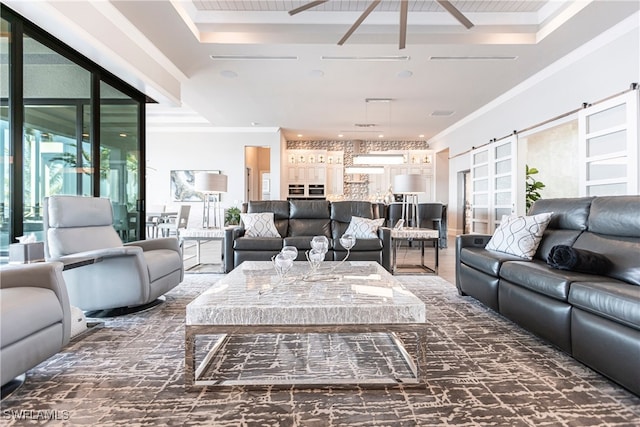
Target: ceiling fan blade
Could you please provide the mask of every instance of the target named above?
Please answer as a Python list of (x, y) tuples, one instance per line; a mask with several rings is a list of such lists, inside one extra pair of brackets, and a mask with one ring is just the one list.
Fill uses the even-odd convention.
[(448, 0), (435, 0), (445, 9), (456, 19), (464, 26), (468, 29), (472, 28), (475, 25), (469, 20)]
[(320, 5), (327, 2), (329, 0), (315, 0), (303, 5), (288, 12), (289, 15), (291, 16), (309, 9)]
[(361, 15), (350, 28), (347, 32), (337, 44), (342, 46), (346, 41), (360, 25), (373, 10), (377, 7), (381, 0), (374, 0)]
[(407, 29), (408, 2), (409, 1), (401, 1), (400, 18), (399, 42), (399, 49), (404, 49), (406, 45)]

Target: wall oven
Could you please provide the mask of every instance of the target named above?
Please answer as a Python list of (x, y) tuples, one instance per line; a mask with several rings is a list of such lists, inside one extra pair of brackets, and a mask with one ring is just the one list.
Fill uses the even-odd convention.
[(289, 184), (288, 189), (288, 200), (298, 200), (325, 199), (325, 184)]
[(324, 199), (325, 197), (325, 185), (323, 184), (309, 184), (307, 188), (307, 197), (312, 198), (320, 198)]
[(291, 198), (301, 198), (305, 197), (305, 188), (304, 184), (289, 184), (288, 189), (288, 197)]

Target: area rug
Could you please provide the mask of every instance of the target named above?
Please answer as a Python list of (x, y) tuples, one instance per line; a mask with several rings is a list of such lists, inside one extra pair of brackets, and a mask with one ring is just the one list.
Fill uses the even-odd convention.
[(427, 304), (428, 354), (427, 384), (418, 388), (394, 388), (343, 390), (296, 389), (252, 391), (237, 388), (230, 392), (204, 390), (188, 393), (184, 387), (184, 306), (223, 275), (186, 275), (184, 283), (168, 294), (164, 304), (150, 311), (105, 320), (102, 326), (74, 341), (61, 352), (28, 372), (26, 384), (2, 403), (2, 425), (23, 425), (35, 421), (49, 421), (48, 425), (133, 426), (151, 425), (264, 426), (635, 426), (640, 422), (640, 399), (468, 297), (459, 297), (453, 285), (435, 276), (396, 276)]

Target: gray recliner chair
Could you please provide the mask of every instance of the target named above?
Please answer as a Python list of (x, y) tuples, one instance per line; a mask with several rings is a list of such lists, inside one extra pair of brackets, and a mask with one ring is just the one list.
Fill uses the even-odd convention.
[(70, 341), (71, 319), (70, 305), (62, 273), (63, 265), (59, 263), (33, 263), (35, 264), (11, 265), (3, 266), (0, 270), (0, 346), (1, 372), (0, 376), (3, 397), (22, 382), (15, 377), (20, 377), (27, 371), (60, 351)]
[(143, 307), (151, 304), (164, 294), (182, 282), (184, 273), (182, 252), (178, 240), (172, 237), (123, 244), (113, 225), (111, 201), (106, 198), (75, 196), (53, 196), (45, 198), (43, 221), (45, 240), (45, 260), (62, 260), (70, 258), (95, 258), (99, 261), (93, 264), (65, 271), (64, 276), (71, 304), (85, 311), (93, 311), (131, 307)]

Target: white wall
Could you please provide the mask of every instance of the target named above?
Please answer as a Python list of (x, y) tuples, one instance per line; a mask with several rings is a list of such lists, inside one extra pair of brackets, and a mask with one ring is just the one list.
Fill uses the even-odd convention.
[[(639, 14), (635, 15), (609, 30), (497, 99), (428, 141), (436, 151), (449, 146), (451, 154), (449, 180), (449, 229), (451, 233), (460, 233), (462, 229), (462, 208), (456, 201), (462, 199), (458, 194), (458, 173), (470, 167), (469, 154), (464, 152), (475, 146), (479, 146), (494, 138), (499, 138), (578, 108), (585, 102), (592, 103), (628, 89), (632, 82), (640, 82), (640, 47)], [(554, 184), (548, 181), (547, 186)]]
[[(236, 204), (240, 205), (244, 200), (245, 184), (244, 176), (245, 170), (245, 146), (269, 147), (271, 151), (271, 171), (280, 171), (281, 147), (281, 139), (280, 132), (229, 132), (225, 133), (213, 132), (211, 128), (196, 131), (192, 130), (180, 131), (175, 130), (163, 131), (161, 127), (149, 127), (147, 131), (146, 146), (147, 167), (146, 188), (146, 205), (179, 205), (171, 200), (170, 187), (170, 170), (219, 170), (228, 177), (228, 192), (222, 195), (221, 206), (225, 208)], [(201, 224), (202, 216), (202, 202), (191, 202), (190, 226), (197, 226)], [(280, 173), (272, 173), (272, 198), (279, 199)]]

